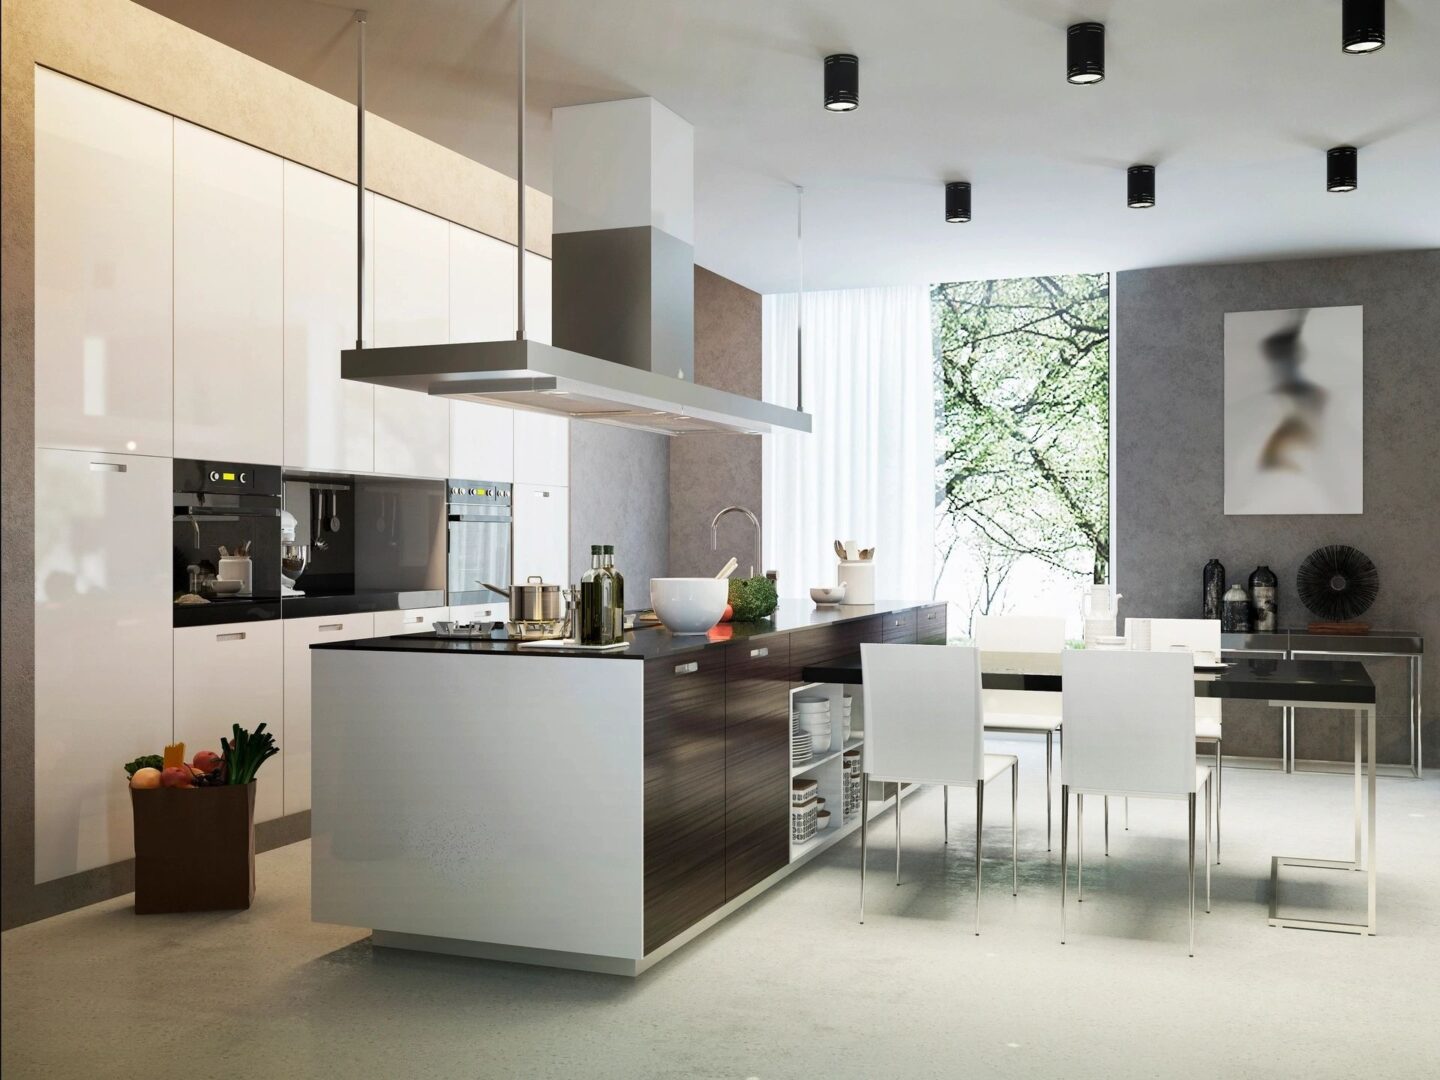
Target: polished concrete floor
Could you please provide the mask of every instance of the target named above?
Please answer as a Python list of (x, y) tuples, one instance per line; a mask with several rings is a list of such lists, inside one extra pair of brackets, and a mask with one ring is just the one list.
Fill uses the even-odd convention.
[[(1195, 958), (1185, 956), (1183, 804), (1132, 802), (1128, 833), (1112, 807), (1111, 856), (1103, 858), (1098, 804), (1087, 806), (1086, 900), (1071, 907), (1071, 942), (1059, 944), (1058, 851), (1045, 853), (1042, 766), (1036, 746), (1015, 744), (1022, 754), (1020, 897), (1010, 896), (1008, 789), (988, 805), (983, 935), (972, 934), (972, 799), (957, 790), (952, 799), (952, 845), (942, 847), (939, 791), (924, 791), (905, 804), (903, 886), (894, 886), (893, 824), (887, 815), (872, 833), (871, 893), (865, 926), (856, 921), (858, 845), (851, 838), (637, 980), (375, 950), (364, 931), (312, 924), (308, 917), (308, 844), (260, 856), (257, 903), (244, 914), (135, 917), (125, 897), (3, 935), (3, 1072), (6, 1079), (83, 1077), (494, 1077), (635, 1078), (1144, 1077), (1432, 1077), (1440, 1075), (1440, 780), (1380, 780), (1380, 935), (1370, 939), (1266, 926), (1270, 854), (1345, 855), (1351, 834), (1351, 782), (1344, 776), (1226, 770), (1223, 864), (1215, 870), (1213, 914), (1200, 916)], [(1363, 874), (1297, 871), (1293, 910), (1361, 908)]]

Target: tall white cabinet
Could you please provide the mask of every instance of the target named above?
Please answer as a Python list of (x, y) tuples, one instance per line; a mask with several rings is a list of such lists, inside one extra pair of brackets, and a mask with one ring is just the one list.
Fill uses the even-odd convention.
[(174, 456), (272, 464), (281, 463), (283, 443), (284, 182), (282, 158), (176, 119), (174, 175)]
[(40, 67), (35, 68), (35, 428), (37, 445), (163, 456), (172, 454), (172, 316), (173, 118), (164, 114)]
[(157, 753), (172, 737), (171, 576), (172, 465), (168, 458), (40, 448), (36, 453), (35, 563), (35, 880), (43, 882), (127, 858), (133, 854), (129, 793), (120, 765), (142, 754)]
[[(283, 624), (279, 619), (259, 622), (178, 628), (173, 633), (174, 665), (174, 740), (185, 742), (187, 761), (200, 749), (221, 752), (220, 737), (230, 738), (234, 723), (253, 732), (263, 720), (283, 752), (286, 744), (283, 723)], [(265, 762), (257, 776), (255, 820), (269, 820), (283, 815), (282, 764), (278, 755)]]
[[(444, 343), (449, 341), (449, 223), (445, 220), (383, 197), (377, 197), (374, 214), (375, 280), (375, 320), (374, 343), (377, 347)], [(410, 391), (375, 387), (375, 471), (380, 473), (444, 478), (449, 470), (449, 401)]]
[[(356, 193), (353, 185), (288, 161), (284, 163), (284, 277), (283, 300), (284, 350), (284, 465), (296, 468), (366, 473), (375, 469), (375, 389), (367, 384), (342, 380), (340, 350), (353, 348), (356, 340)], [(366, 248), (366, 342), (374, 338), (373, 275), (373, 243)], [(374, 197), (367, 196), (368, 226), (373, 234)]]
[(283, 774), (284, 814), (293, 814), (310, 808), (312, 743), (311, 726), (311, 672), (310, 649), (311, 644), (369, 638), (375, 633), (374, 614), (362, 613), (353, 615), (284, 620), (284, 660), (283, 737), (279, 739), (281, 752), (277, 759)]

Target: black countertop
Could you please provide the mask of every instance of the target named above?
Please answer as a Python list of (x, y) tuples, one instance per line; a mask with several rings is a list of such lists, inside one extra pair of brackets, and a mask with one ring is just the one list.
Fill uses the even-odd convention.
[[(1356, 661), (1258, 659), (1233, 661), (1221, 672), (1195, 672), (1196, 697), (1244, 700), (1274, 700), (1366, 704), (1376, 703), (1375, 687), (1363, 665)], [(985, 689), (1061, 692), (1060, 654), (1051, 655), (982, 653), (982, 684)], [(840, 660), (804, 667), (802, 677), (809, 682), (860, 684), (863, 680), (859, 653)]]
[(177, 628), (286, 619), (321, 617), (445, 606), (444, 590), (416, 591), (368, 590), (342, 594), (309, 594), (302, 596), (263, 600), (234, 597), (219, 598), (207, 604), (174, 605), (173, 626)]
[(926, 603), (882, 603), (877, 605), (818, 608), (810, 600), (782, 599), (775, 613), (768, 619), (745, 623), (721, 623), (704, 635), (676, 635), (663, 628), (647, 628), (626, 633), (627, 649), (603, 652), (536, 646), (519, 649), (516, 642), (443, 637), (430, 633), (414, 634), (311, 645), (312, 649), (343, 649), (378, 652), (515, 654), (525, 656), (560, 656), (613, 659), (652, 659), (725, 645), (729, 643), (870, 618), (877, 615), (930, 606)]

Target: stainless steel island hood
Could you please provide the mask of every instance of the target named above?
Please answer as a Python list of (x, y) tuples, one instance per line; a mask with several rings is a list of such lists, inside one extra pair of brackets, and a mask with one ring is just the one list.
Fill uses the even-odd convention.
[[(639, 98), (554, 109), (553, 344), (526, 339), (524, 322), (525, 260), (518, 252), (517, 339), (481, 342), (352, 349), (341, 353), (344, 379), (676, 435), (693, 432), (766, 433), (778, 429), (810, 432), (809, 414), (694, 383), (693, 132), (689, 124), (651, 98)], [(520, 124), (520, 252), (524, 251), (523, 118)]]

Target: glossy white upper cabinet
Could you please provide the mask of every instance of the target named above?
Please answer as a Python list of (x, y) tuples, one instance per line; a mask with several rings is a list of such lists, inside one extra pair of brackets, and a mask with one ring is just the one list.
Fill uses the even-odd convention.
[(450, 401), (450, 458), (449, 477), (496, 482), (511, 482), (514, 478), (514, 439), (515, 413), (510, 409), (474, 402)]
[[(284, 163), (284, 465), (297, 468), (370, 473), (375, 467), (375, 391), (371, 385), (341, 380), (341, 350), (355, 348), (356, 296), (355, 269), (357, 234), (355, 186), (289, 161)], [(366, 344), (373, 342), (373, 242), (366, 249)], [(374, 235), (374, 197), (367, 195), (368, 229)]]
[(552, 345), (552, 261), (527, 250), (526, 257), (526, 335), (528, 339)]
[[(449, 341), (449, 222), (384, 197), (377, 197), (374, 215), (374, 302), (375, 320), (374, 343), (377, 347), (445, 343)], [(376, 473), (445, 478), (449, 469), (449, 400), (413, 391), (375, 387), (375, 469)]]
[(177, 119), (174, 134), (174, 456), (279, 465), (283, 447), (284, 182), (282, 158)]
[(262, 721), (282, 752), (266, 761), (257, 775), (255, 819), (261, 822), (283, 815), (283, 760), (285, 748), (283, 721), (283, 681), (284, 639), (283, 622), (276, 620), (179, 628), (173, 631), (174, 663), (174, 741), (184, 741), (187, 762), (201, 749), (222, 753), (220, 738), (231, 738), (234, 723), (254, 733)]
[(35, 70), (35, 430), (36, 445), (165, 456), (173, 453), (172, 318), (173, 119), (168, 115), (37, 66)]
[[(516, 323), (515, 298), (515, 247), (451, 222), (449, 278), (450, 284), (449, 340), (453, 343), (505, 340), (513, 337)], [(480, 403), (452, 401), (450, 419), (450, 477), (505, 482), (514, 480), (514, 423), (512, 410)]]
[(172, 739), (172, 464), (167, 458), (41, 448), (36, 452), (34, 677), (35, 881), (44, 882), (132, 856), (132, 810), (122, 765), (140, 755), (160, 753)]
[(530, 575), (538, 575), (549, 583), (561, 584), (569, 582), (569, 517), (568, 488), (516, 483), (513, 492), (513, 575), (516, 582), (524, 582)]
[(311, 730), (311, 644), (374, 637), (375, 617), (371, 612), (351, 615), (284, 620), (284, 732), (276, 737), (282, 749), (279, 758), (283, 763), (284, 811), (288, 815), (309, 809), (311, 804), (312, 735)]

